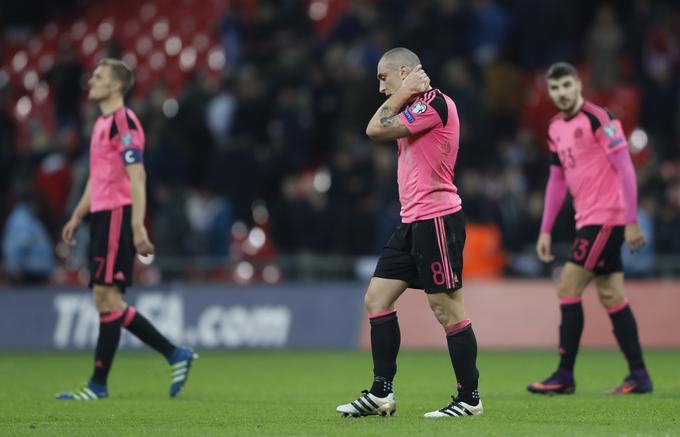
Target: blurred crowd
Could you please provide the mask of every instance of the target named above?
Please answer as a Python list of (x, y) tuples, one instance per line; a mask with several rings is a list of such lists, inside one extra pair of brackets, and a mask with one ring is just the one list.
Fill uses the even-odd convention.
[[(356, 256), (377, 254), (399, 220), (395, 144), (372, 144), (363, 133), (367, 122), (384, 97), (377, 93), (376, 64), (384, 50), (405, 45), (418, 54), (434, 85), (455, 100), (461, 121), (461, 145), (455, 174), (468, 222), (477, 224), (505, 255), (501, 269), (506, 273), (532, 275), (544, 272), (531, 259), (540, 221), (549, 161), (545, 136), (548, 121), (556, 111), (548, 100), (542, 75), (548, 65), (562, 59), (576, 64), (582, 75), (586, 97), (608, 108), (621, 119), (631, 140), (638, 177), (640, 218), (649, 243), (636, 265), (640, 275), (652, 273), (654, 258), (680, 257), (680, 102), (680, 7), (674, 2), (642, 0), (604, 1), (521, 0), (511, 1), (479, 0), (273, 1), (231, 1), (207, 30), (225, 53), (217, 75), (198, 68), (187, 72), (178, 88), (160, 73), (145, 89), (134, 88), (127, 101), (145, 126), (149, 200), (148, 225), (161, 262), (190, 263), (192, 259), (238, 260), (248, 256), (234, 241), (244, 241), (267, 259), (288, 255), (312, 254)], [(63, 225), (82, 192), (87, 177), (89, 134), (98, 109), (84, 100), (84, 85), (93, 65), (84, 61), (72, 40), (60, 38), (53, 64), (38, 78), (50, 87), (53, 124), (21, 115), (19, 91), (0, 74), (0, 222), (4, 275), (15, 282), (40, 281), (49, 276), (57, 264), (84, 262), (85, 254), (54, 252)], [(46, 23), (26, 22), (1, 22), (5, 37), (28, 38)], [(573, 212), (568, 205), (559, 216), (554, 239), (568, 244), (573, 234)], [(112, 32), (101, 54), (124, 57), (125, 51)], [(68, 2), (71, 17), (87, 11), (88, 3)], [(0, 39), (0, 63), (9, 69), (10, 59), (4, 58)]]

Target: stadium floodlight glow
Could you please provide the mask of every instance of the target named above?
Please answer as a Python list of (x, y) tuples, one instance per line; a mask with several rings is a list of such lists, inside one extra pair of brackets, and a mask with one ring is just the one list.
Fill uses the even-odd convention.
[(152, 48), (153, 44), (150, 38), (146, 36), (141, 36), (137, 41), (136, 46), (136, 50), (140, 55), (144, 55), (148, 53)]
[(137, 65), (137, 58), (135, 54), (131, 52), (128, 52), (123, 55), (122, 59), (125, 64), (132, 69), (134, 69)]
[(254, 222), (259, 225), (262, 225), (268, 222), (269, 218), (269, 213), (265, 203), (261, 200), (257, 200), (253, 202), (252, 209), (252, 214)]
[(172, 36), (166, 40), (165, 45), (165, 50), (168, 56), (175, 56), (179, 54), (182, 49), (182, 43), (181, 39), (177, 36)]
[(253, 265), (249, 262), (245, 261), (240, 261), (237, 265), (235, 272), (235, 279), (237, 282), (244, 283), (249, 281), (253, 278), (254, 274), (254, 269)]
[(20, 49), (14, 56), (12, 60), (12, 67), (15, 73), (21, 72), (27, 65), (28, 59), (26, 52)]
[(648, 144), (648, 135), (643, 129), (638, 127), (634, 129), (631, 133), (629, 138), (629, 142), (630, 148), (632, 153), (640, 153)]
[(266, 234), (262, 229), (258, 227), (253, 227), (249, 233), (248, 238), (248, 242), (253, 248), (257, 250), (261, 249), (264, 245), (266, 241)]
[(245, 239), (248, 234), (248, 230), (246, 224), (241, 221), (236, 221), (231, 228), (231, 234), (233, 239), (241, 241), (241, 240)]
[(140, 11), (140, 18), (144, 21), (149, 21), (155, 16), (157, 12), (157, 8), (154, 3), (150, 2), (146, 2), (142, 7)]
[(179, 108), (178, 101), (174, 98), (169, 98), (163, 102), (162, 107), (162, 111), (165, 117), (169, 119), (173, 118), (177, 115)]
[(328, 2), (324, 0), (315, 0), (310, 3), (308, 11), (309, 18), (312, 20), (317, 21), (323, 20), (327, 15), (329, 7), (328, 6)]
[(162, 18), (162, 19), (157, 20), (152, 29), (152, 35), (155, 40), (160, 41), (166, 39), (168, 35), (169, 31), (169, 25), (166, 19)]
[(23, 96), (17, 101), (16, 106), (16, 110), (17, 118), (22, 119), (27, 117), (31, 111), (32, 107), (31, 99), (27, 96)]
[(101, 42), (108, 41), (112, 37), (114, 30), (114, 25), (111, 19), (105, 19), (99, 26), (97, 30), (97, 34)]
[(331, 186), (331, 177), (330, 173), (327, 168), (323, 167), (318, 170), (314, 176), (313, 181), (313, 185), (315, 190), (320, 193), (324, 193), (328, 192)]
[(181, 71), (188, 71), (194, 68), (196, 61), (197, 57), (197, 53), (195, 47), (188, 46), (181, 51), (179, 59), (179, 63)]
[(33, 70), (31, 69), (32, 70), (28, 70), (24, 76), (23, 80), (23, 84), (26, 89), (32, 91), (35, 89), (39, 81), (39, 77), (37, 73)]
[(217, 47), (212, 49), (209, 55), (208, 60), (208, 64), (211, 69), (217, 71), (222, 69), (226, 63), (226, 59), (225, 54), (221, 47)]
[(78, 40), (82, 38), (85, 34), (87, 31), (87, 26), (85, 22), (81, 20), (79, 20), (74, 23), (71, 28), (71, 36), (74, 40)]
[(162, 52), (158, 51), (159, 52), (154, 52), (151, 56), (149, 60), (149, 65), (151, 69), (156, 71), (160, 70), (165, 66), (166, 62), (166, 58), (164, 54)]
[(47, 98), (49, 94), (49, 87), (47, 83), (43, 81), (40, 81), (36, 87), (34, 91), (34, 99), (36, 103), (40, 103), (44, 102)]
[(87, 56), (91, 55), (98, 47), (98, 41), (97, 37), (93, 34), (89, 34), (82, 40), (82, 49), (83, 53)]
[(278, 266), (272, 264), (265, 267), (262, 272), (262, 277), (264, 281), (270, 284), (274, 284), (280, 281), (281, 277), (281, 272)]

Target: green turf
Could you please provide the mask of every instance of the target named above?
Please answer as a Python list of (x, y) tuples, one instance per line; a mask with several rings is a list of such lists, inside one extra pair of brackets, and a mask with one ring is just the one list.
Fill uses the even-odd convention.
[(169, 372), (158, 355), (121, 352), (117, 357), (109, 384), (111, 399), (89, 402), (56, 401), (51, 398), (59, 390), (74, 388), (88, 376), (92, 354), (0, 353), (0, 435), (117, 435), (177, 435), (194, 436), (215, 435), (386, 436), (447, 435), (470, 436), (680, 436), (680, 351), (647, 351), (646, 359), (656, 384), (654, 395), (606, 396), (602, 393), (619, 383), (627, 370), (619, 352), (581, 352), (577, 368), (577, 394), (570, 396), (543, 397), (527, 394), (525, 385), (546, 376), (556, 363), (556, 355), (546, 352), (482, 352), (478, 363), (481, 373), (480, 390), (485, 407), (485, 416), (470, 418), (427, 420), (421, 414), (446, 404), (452, 388), (452, 373), (446, 352), (403, 352), (399, 359), (399, 373), (396, 383), (398, 410), (396, 417), (340, 418), (334, 411), (337, 404), (348, 402), (370, 383), (370, 354), (366, 352), (262, 352), (202, 353), (193, 370), (186, 390), (176, 400), (167, 399)]

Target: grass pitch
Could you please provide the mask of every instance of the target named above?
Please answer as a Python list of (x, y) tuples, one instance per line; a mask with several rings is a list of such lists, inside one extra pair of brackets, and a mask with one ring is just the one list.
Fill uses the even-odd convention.
[(110, 399), (92, 402), (55, 401), (54, 392), (75, 388), (89, 376), (92, 354), (0, 353), (0, 435), (99, 436), (153, 435), (172, 436), (240, 435), (245, 436), (420, 436), (443, 435), (476, 436), (680, 436), (680, 351), (648, 351), (645, 357), (655, 383), (655, 392), (651, 395), (607, 396), (603, 393), (620, 383), (626, 372), (625, 362), (618, 352), (581, 352), (576, 368), (577, 388), (575, 395), (546, 397), (528, 394), (524, 386), (548, 375), (556, 364), (557, 354), (546, 352), (481, 352), (477, 363), (481, 373), (480, 390), (486, 413), (482, 417), (432, 420), (422, 418), (423, 413), (444, 406), (453, 390), (453, 375), (446, 352), (401, 352), (396, 382), (397, 415), (393, 417), (342, 418), (334, 412), (336, 405), (353, 400), (372, 381), (370, 352), (306, 351), (281, 352), (203, 352), (195, 364), (184, 392), (176, 399), (168, 399), (169, 369), (159, 355), (122, 352), (116, 357), (109, 383)]

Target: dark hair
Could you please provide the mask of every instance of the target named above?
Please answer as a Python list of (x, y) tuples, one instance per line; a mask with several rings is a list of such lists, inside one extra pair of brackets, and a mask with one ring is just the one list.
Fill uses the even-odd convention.
[(554, 79), (558, 79), (565, 76), (572, 76), (577, 79), (579, 78), (578, 73), (576, 69), (572, 64), (565, 62), (556, 62), (550, 66), (545, 76), (545, 80)]
[(131, 69), (121, 60), (113, 58), (103, 58), (98, 62), (98, 66), (105, 65), (110, 67), (112, 79), (119, 81), (122, 85), (122, 94), (126, 94), (132, 87), (134, 83), (134, 76)]

